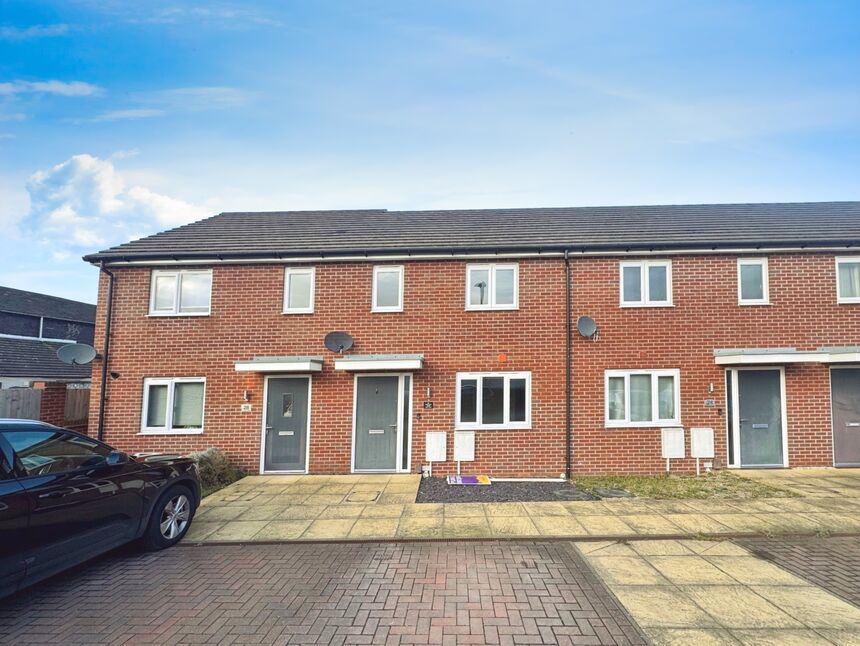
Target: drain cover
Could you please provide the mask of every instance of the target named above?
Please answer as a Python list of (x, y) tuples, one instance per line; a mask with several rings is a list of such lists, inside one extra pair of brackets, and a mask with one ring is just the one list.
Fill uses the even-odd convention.
[(382, 491), (351, 491), (346, 498), (346, 502), (355, 503), (368, 503), (375, 502), (378, 498), (381, 492)]
[(594, 496), (580, 490), (571, 488), (562, 489), (556, 490), (552, 493), (557, 497), (567, 500), (580, 501), (586, 501), (595, 500)]

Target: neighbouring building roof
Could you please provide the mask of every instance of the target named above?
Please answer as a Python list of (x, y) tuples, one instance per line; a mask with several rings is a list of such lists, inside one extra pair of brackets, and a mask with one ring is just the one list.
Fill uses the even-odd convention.
[(0, 311), (79, 322), (94, 323), (95, 319), (96, 306), (78, 301), (0, 286)]
[(414, 211), (363, 210), (225, 213), (86, 256), (88, 261), (305, 256), (320, 256), (344, 254), (509, 252), (524, 251), (593, 251), (695, 248), (744, 248), (792, 246), (860, 246), (860, 202), (821, 202), (817, 203), (785, 203), (506, 209)]
[(91, 365), (78, 366), (63, 363), (57, 357), (57, 349), (65, 344), (30, 339), (0, 338), (0, 377), (20, 377), (71, 380), (89, 380), (91, 376)]

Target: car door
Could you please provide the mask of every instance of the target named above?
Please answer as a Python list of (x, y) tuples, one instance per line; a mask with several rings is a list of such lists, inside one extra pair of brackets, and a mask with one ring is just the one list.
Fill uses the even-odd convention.
[(27, 493), (30, 507), (30, 520), (27, 532), (28, 549), (25, 555), (26, 583), (33, 582), (127, 542), (137, 536), (143, 509), (142, 482), (139, 473), (142, 467), (133, 461), (111, 466), (107, 460), (110, 448), (89, 438), (57, 429), (9, 430), (3, 433), (15, 453), (15, 466), (19, 473), (18, 481)]
[(24, 575), (24, 553), (29, 513), (28, 495), (16, 478), (13, 468), (13, 455), (10, 446), (0, 436), (0, 538), (0, 590), (0, 598), (15, 591)]

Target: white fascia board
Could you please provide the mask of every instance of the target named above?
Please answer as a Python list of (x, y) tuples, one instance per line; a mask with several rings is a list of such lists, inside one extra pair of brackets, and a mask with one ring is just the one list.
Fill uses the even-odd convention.
[(421, 370), (423, 367), (423, 359), (417, 358), (411, 359), (379, 359), (357, 360), (335, 360), (334, 364), (335, 370), (354, 371), (378, 371), (382, 372), (391, 371), (406, 371)]
[(822, 352), (799, 352), (795, 353), (762, 353), (754, 354), (744, 353), (719, 355), (715, 356), (715, 361), (716, 365), (758, 365), (800, 363), (828, 363), (832, 360), (830, 353)]
[(308, 360), (304, 361), (292, 361), (288, 362), (280, 361), (265, 362), (255, 361), (239, 361), (235, 363), (235, 371), (240, 372), (279, 373), (296, 373), (319, 372), (322, 370), (322, 362), (315, 360)]

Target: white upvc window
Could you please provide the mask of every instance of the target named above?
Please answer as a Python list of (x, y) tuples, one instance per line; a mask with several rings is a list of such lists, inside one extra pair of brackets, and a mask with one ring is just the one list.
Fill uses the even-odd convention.
[(672, 305), (672, 265), (670, 260), (640, 260), (638, 261), (621, 261), (620, 266), (620, 303), (622, 307), (663, 307)]
[(151, 276), (150, 299), (149, 315), (154, 316), (185, 316), (208, 315), (210, 311), (212, 280), (212, 270), (178, 270), (174, 271), (154, 270)]
[(518, 308), (518, 265), (514, 263), (499, 264), (494, 262), (489, 264), (467, 264), (466, 269), (466, 310), (473, 310), (493, 309), (498, 310), (509, 310)]
[(315, 277), (315, 267), (291, 267), (285, 269), (284, 288), (284, 298), (283, 313), (288, 314), (302, 314), (313, 313), (314, 309)]
[(853, 257), (842, 257), (836, 258), (837, 288), (837, 302), (843, 304), (860, 303), (860, 256)]
[(203, 421), (205, 394), (205, 378), (198, 377), (180, 378), (145, 378), (144, 384), (141, 426), (141, 434), (198, 434), (203, 432)]
[(768, 262), (767, 258), (739, 258), (737, 264), (738, 300), (740, 305), (769, 305)]
[(403, 312), (404, 272), (404, 267), (400, 265), (381, 265), (373, 267), (372, 299), (372, 312)]
[(680, 425), (680, 402), (679, 369), (667, 369), (665, 370), (610, 370), (605, 372), (605, 424), (607, 428), (628, 427), (654, 427), (671, 425), (675, 426)]
[(499, 372), (497, 373), (457, 373), (457, 382), (455, 430), (483, 429), (529, 429), (531, 425), (531, 372)]

